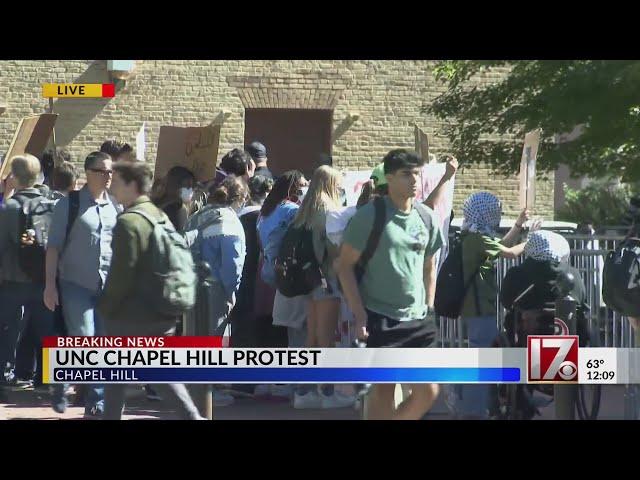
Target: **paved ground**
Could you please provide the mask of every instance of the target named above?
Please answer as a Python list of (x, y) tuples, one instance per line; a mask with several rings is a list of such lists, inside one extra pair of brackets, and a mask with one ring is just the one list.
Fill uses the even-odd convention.
[[(295, 420), (299, 419), (312, 420), (357, 420), (360, 416), (354, 408), (326, 410), (294, 410), (288, 402), (261, 400), (250, 398), (237, 398), (233, 405), (216, 408), (214, 414), (217, 420)], [(25, 390), (14, 388), (9, 394), (9, 402), (0, 404), (0, 419), (17, 419), (66, 420), (82, 419), (84, 409), (80, 407), (70, 407), (65, 414), (57, 414), (49, 407), (48, 394), (30, 389)], [(130, 420), (176, 419), (175, 413), (161, 410), (161, 403), (147, 400), (143, 390), (132, 388), (128, 396), (128, 402), (124, 418)], [(624, 419), (624, 386), (615, 386), (603, 387), (599, 419)], [(442, 394), (427, 418), (434, 420), (446, 420), (451, 418)], [(554, 406), (553, 404), (541, 409), (542, 416), (536, 419), (550, 420), (554, 419)]]

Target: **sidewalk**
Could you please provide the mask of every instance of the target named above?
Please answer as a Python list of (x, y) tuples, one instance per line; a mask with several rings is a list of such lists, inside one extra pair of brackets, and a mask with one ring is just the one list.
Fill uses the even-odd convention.
[[(359, 413), (353, 408), (347, 408), (327, 410), (316, 409), (312, 410), (294, 410), (289, 402), (247, 398), (237, 398), (232, 405), (215, 408), (214, 415), (215, 420), (359, 420)], [(16, 388), (9, 392), (9, 403), (0, 404), (0, 419), (78, 420), (83, 418), (84, 407), (69, 407), (64, 414), (59, 414), (50, 409), (48, 394), (31, 390), (21, 390)], [(168, 420), (177, 418), (174, 412), (163, 411), (160, 402), (147, 400), (143, 389), (132, 387), (128, 394), (127, 407), (123, 418), (127, 420)], [(600, 409), (598, 419), (617, 420), (624, 420), (624, 386), (620, 385), (603, 386)], [(426, 420), (449, 420), (450, 416), (442, 394), (426, 418)], [(535, 420), (553, 420), (555, 416), (554, 404), (541, 409), (541, 416)]]

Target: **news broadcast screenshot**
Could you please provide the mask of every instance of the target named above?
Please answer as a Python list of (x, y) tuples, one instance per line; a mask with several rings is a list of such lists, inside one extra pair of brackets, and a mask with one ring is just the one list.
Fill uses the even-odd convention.
[(638, 60), (252, 60), (0, 60), (0, 420), (450, 420), (455, 421), (636, 420), (640, 413), (640, 106), (637, 99)]

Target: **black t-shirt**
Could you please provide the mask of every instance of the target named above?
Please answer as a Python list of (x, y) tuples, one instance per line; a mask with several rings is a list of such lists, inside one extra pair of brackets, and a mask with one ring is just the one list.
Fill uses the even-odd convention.
[(253, 306), (260, 251), (257, 232), (257, 221), (261, 210), (256, 210), (240, 216), (240, 221), (244, 229), (245, 235), (246, 252), (241, 281), (236, 297), (235, 313), (251, 311)]
[(181, 201), (175, 201), (168, 204), (163, 205), (162, 209), (169, 218), (177, 231), (182, 232), (185, 226), (187, 218), (187, 214), (186, 209)]

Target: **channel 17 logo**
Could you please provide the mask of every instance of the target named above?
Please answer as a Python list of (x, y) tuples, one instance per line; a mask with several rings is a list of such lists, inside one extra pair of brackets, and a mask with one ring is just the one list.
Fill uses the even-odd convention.
[(579, 336), (528, 336), (527, 348), (528, 382), (532, 383), (539, 382), (578, 382), (578, 360)]

